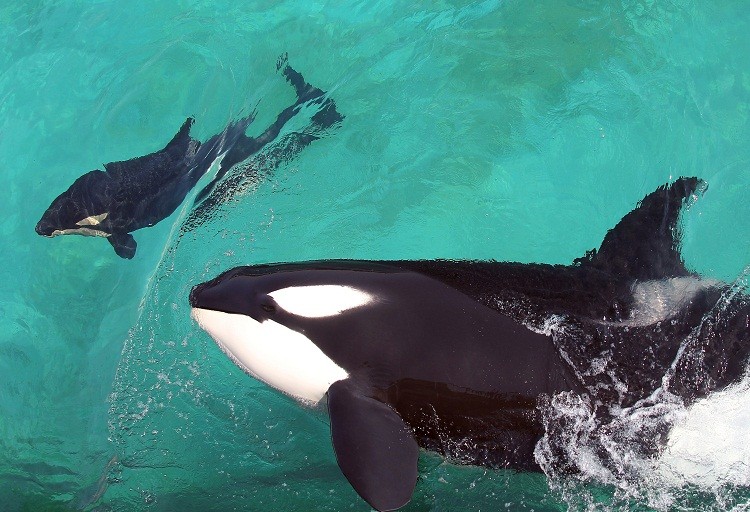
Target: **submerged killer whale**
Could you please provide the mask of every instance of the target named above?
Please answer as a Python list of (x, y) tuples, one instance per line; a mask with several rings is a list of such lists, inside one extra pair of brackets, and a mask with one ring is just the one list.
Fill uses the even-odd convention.
[[(257, 138), (246, 136), (245, 131), (254, 118), (254, 113), (231, 124), (221, 133), (213, 136), (203, 143), (191, 137), (189, 132), (194, 120), (189, 117), (174, 137), (162, 150), (130, 160), (105, 164), (104, 171), (94, 170), (83, 175), (52, 202), (36, 226), (36, 233), (46, 237), (71, 234), (106, 237), (119, 257), (130, 259), (136, 254), (136, 242), (130, 232), (152, 226), (172, 214), (200, 179), (219, 158), (220, 164), (216, 176), (196, 197), (197, 202), (207, 197), (229, 169), (250, 156), (275, 139), (286, 122), (290, 120), (305, 103), (318, 103), (320, 110), (313, 117), (313, 121), (328, 126), (341, 120), (332, 100), (325, 98), (322, 91), (305, 82), (302, 76), (288, 65), (286, 57), (282, 56), (276, 64), (297, 94), (296, 102), (282, 111), (274, 122)], [(312, 141), (313, 137), (304, 140), (305, 145)]]
[[(194, 317), (240, 369), (308, 405), (327, 397), (333, 447), (341, 470), (358, 494), (377, 510), (395, 510), (408, 502), (416, 482), (419, 447), (446, 455), (457, 462), (523, 470), (540, 470), (533, 451), (546, 430), (558, 428), (541, 417), (550, 396), (560, 393), (584, 394), (600, 405), (597, 415), (604, 419), (614, 407), (626, 408), (647, 399), (662, 385), (688, 403), (741, 379), (750, 351), (750, 298), (741, 294), (727, 294), (728, 285), (702, 278), (687, 270), (680, 257), (678, 219), (681, 208), (706, 187), (698, 178), (681, 178), (650, 193), (606, 235), (600, 247), (569, 265), (503, 263), (491, 261), (325, 261), (236, 267), (194, 288), (189, 295)], [(658, 452), (664, 437), (641, 438), (646, 451)], [(721, 304), (721, 313), (706, 320)]]

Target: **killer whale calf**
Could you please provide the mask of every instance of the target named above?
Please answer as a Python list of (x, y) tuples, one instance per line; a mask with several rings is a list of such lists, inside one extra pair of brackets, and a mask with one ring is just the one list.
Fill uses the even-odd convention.
[[(663, 387), (689, 404), (742, 379), (750, 350), (750, 299), (742, 293), (727, 293), (729, 286), (688, 271), (680, 254), (680, 209), (705, 190), (705, 182), (696, 178), (681, 178), (650, 193), (605, 236), (601, 246), (568, 265), (530, 264), (484, 261), (363, 261), (341, 260), (241, 266), (194, 287), (189, 298), (194, 318), (236, 365), (255, 378), (310, 406), (327, 398), (333, 448), (340, 469), (358, 494), (376, 510), (394, 510), (409, 502), (418, 476), (417, 463), (420, 447), (465, 464), (540, 471), (534, 448), (545, 433), (563, 427), (542, 416), (553, 395), (569, 393), (590, 397), (602, 422), (615, 410), (635, 406)], [(639, 440), (643, 452), (658, 453), (665, 433), (657, 430)]]
[(72, 185), (55, 199), (43, 214), (35, 229), (38, 234), (47, 237), (72, 234), (105, 237), (119, 257), (130, 259), (135, 256), (137, 243), (130, 233), (141, 228), (153, 226), (173, 213), (197, 183), (216, 161), (220, 160), (216, 177), (195, 197), (198, 202), (208, 195), (229, 169), (258, 151), (276, 138), (284, 124), (297, 114), (303, 104), (317, 104), (325, 115), (324, 121), (332, 123), (342, 120), (332, 100), (325, 98), (324, 92), (308, 84), (299, 72), (290, 67), (284, 54), (277, 63), (277, 67), (295, 90), (297, 97), (295, 103), (283, 110), (272, 124), (257, 138), (247, 136), (245, 131), (254, 118), (252, 114), (228, 125), (222, 133), (212, 136), (204, 144), (189, 135), (194, 118), (188, 118), (174, 137), (162, 150), (125, 161), (106, 163), (103, 170), (93, 170), (76, 179)]

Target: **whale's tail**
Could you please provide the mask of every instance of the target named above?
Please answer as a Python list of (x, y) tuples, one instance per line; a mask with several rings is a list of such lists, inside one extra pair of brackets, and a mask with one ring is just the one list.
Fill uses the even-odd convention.
[(343, 116), (337, 111), (335, 103), (332, 99), (327, 97), (325, 92), (317, 88), (306, 82), (301, 74), (289, 66), (287, 54), (283, 54), (277, 62), (277, 70), (280, 70), (287, 80), (294, 88), (298, 99), (294, 106), (298, 108), (303, 104), (309, 102), (320, 105), (318, 112), (314, 114), (311, 118), (312, 123), (319, 129), (326, 129), (336, 125), (343, 120)]
[[(297, 97), (295, 103), (283, 110), (272, 124), (260, 135), (256, 138), (246, 135), (245, 131), (247, 127), (254, 118), (255, 112), (227, 128), (224, 133), (227, 144), (223, 147), (229, 147), (221, 162), (219, 169), (213, 180), (196, 195), (195, 204), (202, 202), (213, 190), (231, 168), (256, 153), (267, 144), (275, 140), (286, 123), (298, 113), (304, 104), (318, 105), (318, 111), (311, 116), (312, 132), (316, 133), (334, 126), (343, 120), (343, 116), (337, 111), (335, 103), (332, 99), (327, 97), (325, 92), (307, 83), (302, 75), (288, 64), (287, 54), (283, 54), (277, 61), (277, 68), (294, 89)], [(294, 133), (298, 147), (303, 147), (321, 137), (313, 133)]]

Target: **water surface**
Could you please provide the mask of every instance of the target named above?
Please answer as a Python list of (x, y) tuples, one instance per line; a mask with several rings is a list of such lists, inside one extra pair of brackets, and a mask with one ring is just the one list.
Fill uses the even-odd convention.
[[(689, 269), (733, 283), (750, 264), (750, 172), (750, 19), (746, 2), (629, 1), (441, 1), (419, 8), (408, 2), (213, 1), (92, 2), (70, 1), (9, 2), (0, 7), (0, 135), (4, 188), (0, 209), (0, 501), (7, 510), (368, 510), (336, 468), (325, 413), (307, 411), (240, 372), (189, 319), (189, 287), (237, 264), (322, 258), (471, 258), (566, 264), (599, 244), (605, 233), (649, 191), (680, 175), (698, 175), (710, 182), (708, 192), (683, 216), (684, 253)], [(103, 240), (79, 237), (44, 239), (35, 235), (34, 225), (51, 200), (85, 171), (162, 148), (188, 115), (197, 117), (193, 134), (204, 139), (257, 106), (256, 134), (293, 100), (293, 93), (274, 67), (283, 52), (308, 81), (330, 92), (346, 119), (341, 127), (227, 202), (212, 221), (186, 233), (180, 226), (189, 214), (190, 202), (156, 227), (134, 233), (140, 247), (134, 261), (120, 260)], [(540, 475), (455, 466), (424, 453), (414, 499), (406, 510), (714, 509), (744, 509), (750, 498), (747, 488), (667, 489), (658, 496), (585, 477), (566, 483)]]

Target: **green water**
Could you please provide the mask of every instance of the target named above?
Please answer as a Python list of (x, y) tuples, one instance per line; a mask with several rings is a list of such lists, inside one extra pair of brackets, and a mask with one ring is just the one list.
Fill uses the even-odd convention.
[[(368, 510), (336, 468), (325, 413), (306, 410), (240, 372), (190, 320), (187, 294), (191, 286), (237, 264), (322, 258), (469, 258), (566, 263), (599, 244), (604, 234), (650, 190), (681, 175), (698, 175), (710, 182), (707, 194), (684, 215), (684, 255), (690, 269), (731, 283), (750, 263), (750, 122), (750, 11), (746, 1), (439, 1), (416, 8), (412, 2), (89, 1), (5, 1), (0, 7), (0, 146), (3, 187), (0, 218), (0, 510)], [(194, 135), (205, 139), (257, 105), (258, 116), (249, 133), (257, 133), (295, 98), (274, 65), (283, 52), (309, 82), (330, 92), (346, 119), (338, 130), (313, 144), (263, 182), (228, 201), (215, 220), (180, 236), (190, 203), (155, 227), (134, 233), (140, 247), (134, 261), (120, 260), (104, 240), (71, 236), (43, 240), (33, 227), (51, 200), (85, 171), (162, 148), (188, 115), (196, 116)], [(405, 510), (646, 510), (659, 505), (594, 481), (570, 487), (539, 475), (456, 467), (424, 453), (414, 500)], [(673, 509), (744, 510), (750, 498), (747, 488), (713, 492), (690, 491), (674, 494)]]

